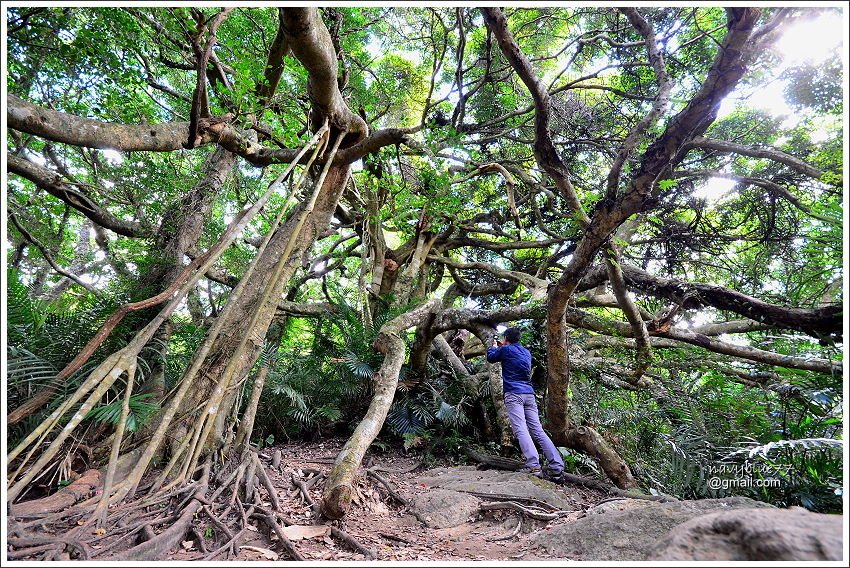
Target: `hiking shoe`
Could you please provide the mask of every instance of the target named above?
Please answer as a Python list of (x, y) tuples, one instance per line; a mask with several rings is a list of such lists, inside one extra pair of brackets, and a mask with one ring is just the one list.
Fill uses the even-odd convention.
[(542, 478), (557, 484), (564, 484), (566, 480), (563, 471), (555, 472), (551, 470), (547, 470)]
[(523, 467), (517, 471), (520, 473), (524, 473), (533, 475), (537, 477), (541, 477), (543, 476), (542, 469), (538, 468)]

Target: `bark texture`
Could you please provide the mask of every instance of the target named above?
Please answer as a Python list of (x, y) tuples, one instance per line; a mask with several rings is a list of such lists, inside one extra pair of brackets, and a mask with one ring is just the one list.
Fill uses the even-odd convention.
[(330, 34), (320, 19), (316, 8), (299, 8), (293, 7), (284, 9), (282, 15), (282, 26), (286, 31), (289, 47), (308, 72), (308, 93), (313, 104), (312, 121), (314, 125), (320, 125), (326, 117), (330, 122), (334, 136), (339, 132), (346, 132), (341, 148), (347, 148), (362, 141), (368, 135), (368, 128), (362, 118), (349, 110), (338, 87), (337, 76), (337, 57)]

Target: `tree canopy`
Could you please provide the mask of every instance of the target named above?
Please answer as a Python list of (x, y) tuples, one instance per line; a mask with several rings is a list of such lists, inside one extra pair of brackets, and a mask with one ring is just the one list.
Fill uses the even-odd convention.
[[(556, 442), (576, 463), (601, 470), (620, 487), (694, 495), (687, 477), (744, 447), (765, 458), (778, 448), (799, 469), (818, 452), (834, 461), (843, 401), (843, 103), (840, 44), (826, 63), (784, 66), (776, 44), (788, 28), (837, 9), (696, 6), (467, 8), (457, 7), (198, 8), (176, 2), (174, 7), (7, 7), (6, 266), (10, 501), (24, 495), (36, 476), (83, 442), (97, 449), (88, 461), (109, 465), (104, 501), (131, 498), (152, 462), (162, 467), (162, 480), (188, 480), (199, 465), (275, 438), (336, 432), (352, 436), (327, 481), (322, 512), (332, 518), (344, 516), (351, 499), (351, 476), (380, 431), (396, 444), (446, 446), (456, 437), (509, 445), (498, 368), (480, 357), (498, 326), (518, 325), (535, 358), (534, 383), (545, 396), (546, 423)], [(779, 81), (794, 115), (785, 120), (741, 98)], [(825, 474), (809, 504), (834, 500), (838, 467), (818, 465)], [(806, 502), (792, 491), (773, 500)], [(132, 473), (118, 467), (132, 454)]]

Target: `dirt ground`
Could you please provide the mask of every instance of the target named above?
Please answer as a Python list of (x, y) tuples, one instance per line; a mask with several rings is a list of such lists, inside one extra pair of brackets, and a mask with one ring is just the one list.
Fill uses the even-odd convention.
[[(582, 488), (569, 487), (572, 501), (581, 496), (575, 513), (553, 521), (523, 520), (521, 529), (513, 537), (520, 514), (507, 510), (488, 511), (479, 515), (477, 520), (456, 527), (435, 529), (425, 527), (407, 507), (397, 502), (382, 484), (363, 474), (359, 480), (357, 497), (345, 519), (330, 524), (343, 530), (367, 548), (376, 552), (379, 561), (469, 561), (553, 560), (542, 552), (530, 549), (529, 542), (534, 532), (548, 530), (557, 524), (572, 522), (589, 507), (605, 497), (599, 493)], [(316, 518), (311, 506), (303, 499), (291, 480), (292, 474), (308, 482), (318, 472), (327, 473), (345, 440), (310, 444), (280, 445), (262, 450), (260, 454), (265, 464), (271, 464), (275, 451), (281, 451), (280, 470), (271, 469), (283, 508), (291, 519), (310, 525)], [(416, 457), (407, 456), (398, 451), (384, 452), (369, 451), (363, 466), (376, 468), (398, 494), (410, 501), (419, 493), (431, 490), (426, 485), (418, 482), (418, 473), (432, 466), (447, 464), (424, 464)], [(323, 561), (368, 560), (338, 538), (327, 535), (295, 541), (295, 546), (307, 560)], [(261, 528), (240, 545), (238, 554), (225, 559), (239, 561), (273, 560), (276, 552), (282, 561), (288, 557), (275, 546), (274, 534), (270, 539)], [(187, 542), (185, 549), (174, 552), (167, 560), (191, 560), (200, 557), (195, 545)], [(309, 489), (311, 496), (317, 503), (321, 498), (321, 481)], [(420, 464), (413, 472), (398, 473), (412, 468)]]
[[(448, 528), (429, 528), (417, 519), (410, 504), (420, 495), (437, 489), (437, 478), (427, 476), (428, 472), (460, 473), (462, 469), (471, 470), (474, 478), (478, 475), (473, 467), (460, 468), (448, 463), (422, 463), (419, 457), (399, 450), (382, 451), (372, 450), (367, 453), (350, 510), (342, 520), (331, 522), (317, 515), (324, 479), (346, 440), (335, 439), (320, 442), (280, 445), (259, 450), (258, 455), (278, 495), (285, 532), (296, 552), (308, 561), (363, 561), (374, 555), (378, 561), (469, 561), (554, 560), (531, 545), (531, 538), (540, 531), (547, 531), (560, 524), (575, 522), (588, 508), (605, 499), (603, 493), (576, 486), (558, 486), (529, 478), (528, 483), (542, 483), (548, 487), (550, 498), (569, 504), (556, 520), (536, 520), (528, 515), (553, 516), (553, 512), (541, 513), (546, 508), (525, 514), (510, 508), (480, 509), (461, 525)], [(236, 534), (236, 547), (223, 546), (233, 535), (225, 525), (238, 525), (240, 506), (227, 507), (217, 526), (210, 514), (196, 514), (191, 521), (191, 531), (179, 546), (156, 559), (187, 563), (193, 561), (284, 561), (292, 558), (278, 538), (262, 521), (244, 517), (248, 529)], [(90, 559), (110, 561), (132, 544), (133, 533), (118, 520), (117, 531), (93, 529), (85, 517), (78, 514), (51, 521), (49, 517), (29, 523), (28, 533), (45, 542), (67, 538), (84, 542)], [(138, 504), (115, 504), (115, 518), (121, 519), (120, 509), (138, 510)], [(272, 510), (267, 491), (261, 490), (258, 506)], [(32, 555), (18, 553), (15, 558), (22, 560), (38, 560), (48, 553)], [(174, 514), (175, 501), (168, 509), (158, 509), (159, 516)], [(306, 500), (298, 484), (304, 486), (309, 496)], [(490, 490), (481, 503), (491, 503)], [(38, 545), (34, 539), (18, 547)], [(144, 518), (148, 513), (136, 511), (135, 516)], [(520, 486), (526, 487), (525, 477), (520, 475)], [(39, 546), (28, 549), (37, 553)]]

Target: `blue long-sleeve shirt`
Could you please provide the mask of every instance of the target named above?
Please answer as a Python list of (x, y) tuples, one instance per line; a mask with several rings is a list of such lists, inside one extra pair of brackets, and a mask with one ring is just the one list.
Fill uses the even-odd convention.
[(533, 394), (534, 390), (531, 381), (531, 354), (526, 348), (517, 343), (509, 343), (503, 346), (487, 348), (486, 360), (491, 363), (500, 362), (502, 366), (503, 388), (504, 392), (510, 392), (520, 394)]

